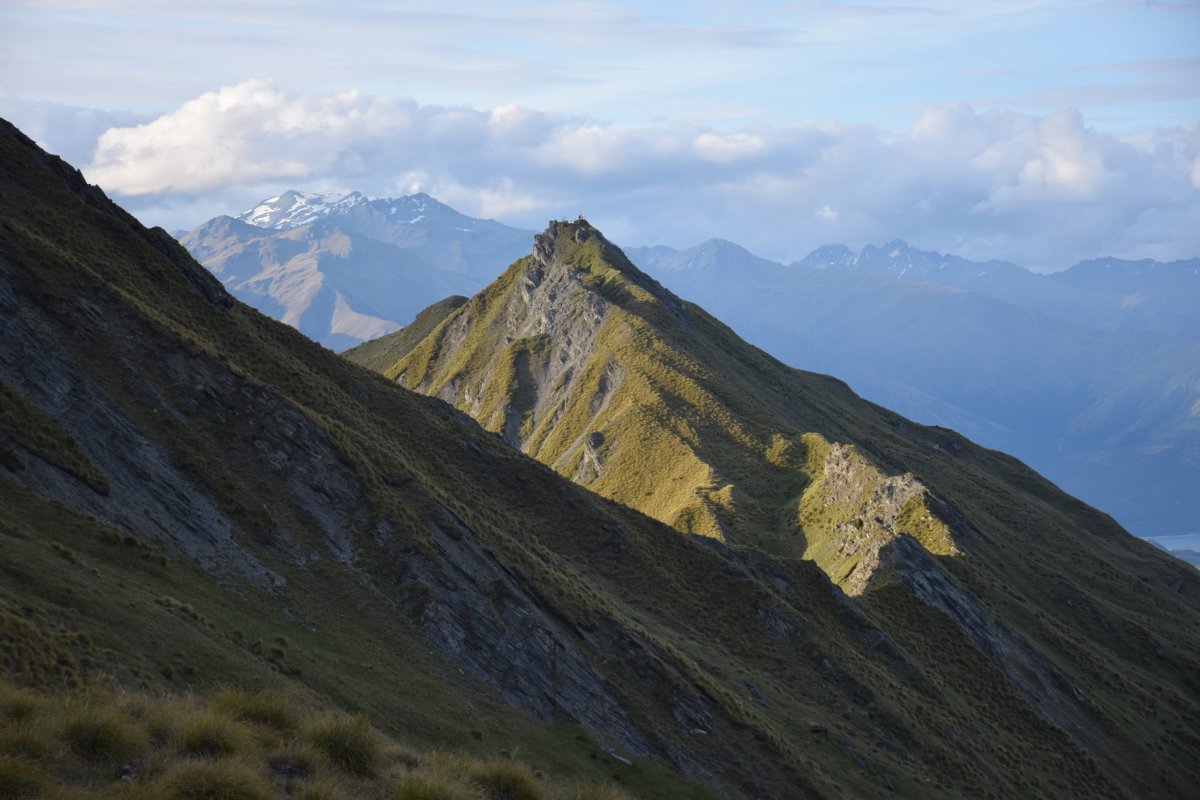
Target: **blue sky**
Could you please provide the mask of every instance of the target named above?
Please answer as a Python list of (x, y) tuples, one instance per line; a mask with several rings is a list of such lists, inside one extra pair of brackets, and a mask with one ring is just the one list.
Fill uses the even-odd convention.
[[(70, 160), (148, 222), (185, 228), (285, 187), (382, 194), (422, 188), (466, 211), (532, 227), (581, 210), (624, 242), (688, 245), (712, 235), (737, 240), (770, 257), (790, 258), (829, 240), (858, 244), (900, 237), (924, 246), (1051, 267), (1092, 255), (1179, 257), (1200, 253), (1195, 221), (1200, 215), (1200, 2), (755, 3), (597, 3), (179, 2), (64, 0), (8, 0), (0, 11), (0, 113)], [(1034, 229), (1039, 220), (1059, 226), (1058, 236)]]

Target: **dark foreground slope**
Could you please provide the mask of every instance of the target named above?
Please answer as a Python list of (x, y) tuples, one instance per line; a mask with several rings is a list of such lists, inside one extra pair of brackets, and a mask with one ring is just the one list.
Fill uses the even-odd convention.
[[(1027, 747), (1044, 734), (1062, 738), (1037, 747), (1089, 754), (1112, 790), (1132, 796), (1168, 796), (1194, 783), (1198, 767), (1200, 585), (1193, 570), (1126, 533), (1108, 517), (1071, 498), (1012, 458), (977, 446), (949, 430), (920, 426), (859, 398), (833, 378), (791, 369), (745, 343), (697, 306), (681, 301), (642, 273), (586, 222), (552, 224), (535, 242), (534, 250), (397, 359), (402, 343), (395, 337), (348, 354), (402, 384), (453, 402), (510, 443), (583, 485), (686, 531), (773, 553), (786, 564), (815, 563), (842, 587), (940, 693), (938, 704), (906, 709), (901, 717), (947, 721), (944, 738), (1003, 788), (998, 794), (1068, 793), (1068, 787), (1020, 777), (1035, 757)], [(1047, 726), (1042, 734), (1013, 727), (1017, 718)]]
[[(696, 796), (683, 777), (727, 797), (1024, 796), (1165, 794), (1189, 784), (1193, 762), (1166, 759), (1192, 743), (1193, 698), (1174, 673), (1188, 658), (1174, 641), (1153, 644), (1158, 666), (1118, 677), (1146, 711), (1128, 714), (1126, 729), (1163, 750), (1161, 757), (1120, 731), (1105, 734), (1131, 750), (1123, 771), (1095, 757), (1050, 722), (960, 632), (929, 610), (904, 617), (920, 633), (901, 643), (878, 628), (812, 565), (688, 536), (581, 489), (511, 449), (446, 404), (410, 393), (324, 350), (233, 299), (162, 231), (144, 229), (66, 166), (6, 125), (0, 131), (0, 408), (0, 652), (11, 679), (61, 693), (80, 681), (179, 692), (231, 683), (264, 687), (363, 712), (389, 734), (493, 757), (514, 753), (554, 778), (621, 783), (639, 797)], [(1147, 625), (1167, 606), (1185, 618), (1194, 582), (1168, 596), (1153, 587), (1167, 576), (1153, 573), (1144, 592)], [(115, 764), (88, 784), (96, 794), (130, 793)], [(1101, 691), (1079, 707), (1104, 721)], [(38, 757), (32, 744), (3, 763)], [(551, 782), (552, 796), (575, 797), (570, 788)], [(1098, 607), (1096, 625), (1111, 624)]]

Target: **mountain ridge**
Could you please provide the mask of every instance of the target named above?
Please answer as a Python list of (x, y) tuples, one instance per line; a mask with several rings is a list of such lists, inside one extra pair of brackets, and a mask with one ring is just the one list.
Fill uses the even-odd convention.
[[(639, 270), (585, 220), (551, 223), (530, 255), (514, 263), (490, 287), (446, 316), (424, 339), (391, 365), (367, 363), (407, 387), (448, 400), (517, 447), (576, 481), (684, 531), (815, 563), (850, 595), (874, 623), (901, 643), (911, 642), (913, 617), (951, 624), (1051, 723), (1119, 774), (1120, 748), (1103, 756), (1120, 725), (1081, 701), (1097, 684), (1074, 693), (1066, 676), (1094, 671), (1112, 649), (1077, 611), (1081, 591), (1103, 594), (1106, 612), (1136, 625), (1142, 584), (1124, 582), (1112, 565), (1128, 560), (1169, 570), (1186, 568), (1125, 533), (1110, 518), (1065, 495), (1013, 458), (978, 447), (951, 431), (917, 425), (858, 398), (836, 379), (795, 370), (738, 340), (731, 330), (691, 303), (681, 301)], [(1058, 617), (1061, 634), (1031, 623), (1026, 603)], [(1172, 571), (1160, 590), (1191, 579)]]

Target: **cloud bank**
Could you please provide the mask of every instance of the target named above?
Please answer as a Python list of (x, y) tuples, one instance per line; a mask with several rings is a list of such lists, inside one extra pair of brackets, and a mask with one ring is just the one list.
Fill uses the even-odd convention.
[(828, 121), (734, 129), (677, 123), (624, 126), (505, 104), (484, 110), (357, 93), (295, 95), (262, 81), (248, 81), (202, 95), (145, 124), (109, 128), (99, 137), (86, 175), (152, 222), (185, 228), (204, 220), (172, 218), (219, 202), (246, 205), (280, 188), (359, 190), (380, 195), (425, 191), (465, 212), (538, 228), (549, 218), (583, 213), (621, 243), (686, 246), (714, 236), (735, 240), (766, 256), (787, 260), (829, 241), (854, 245), (900, 237), (913, 243), (977, 258), (1004, 258), (1035, 267), (1059, 267), (1096, 255), (1173, 258), (1200, 253), (1200, 125), (1116, 134), (1095, 130), (1074, 110), (1040, 116), (1003, 112), (978, 113), (964, 103), (927, 108), (910, 130), (899, 133)]

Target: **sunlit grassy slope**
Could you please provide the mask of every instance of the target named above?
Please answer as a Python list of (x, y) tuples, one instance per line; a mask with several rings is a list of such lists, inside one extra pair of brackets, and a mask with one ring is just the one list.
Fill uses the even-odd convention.
[[(637, 269), (590, 224), (557, 222), (538, 238), (532, 254), (509, 267), (492, 285), (447, 317), (418, 344), (385, 338), (372, 345), (374, 353), (407, 351), (390, 363), (376, 357), (361, 360), (402, 385), (445, 399), (562, 475), (684, 531), (815, 563), (941, 687), (961, 698), (981, 691), (975, 680), (983, 663), (1002, 673), (1016, 705), (988, 706), (970, 735), (950, 737), (970, 751), (997, 733), (1006, 714), (1021, 705), (1089, 754), (1121, 792), (1167, 796), (1196, 780), (1200, 597), (1195, 573), (1124, 532), (1111, 519), (1068, 496), (1012, 458), (981, 448), (949, 430), (920, 426), (860, 399), (834, 378), (791, 369), (743, 342), (700, 308), (679, 300)], [(1007, 753), (995, 768), (1002, 775), (1019, 762)], [(950, 647), (954, 635), (966, 637), (969, 653)]]

